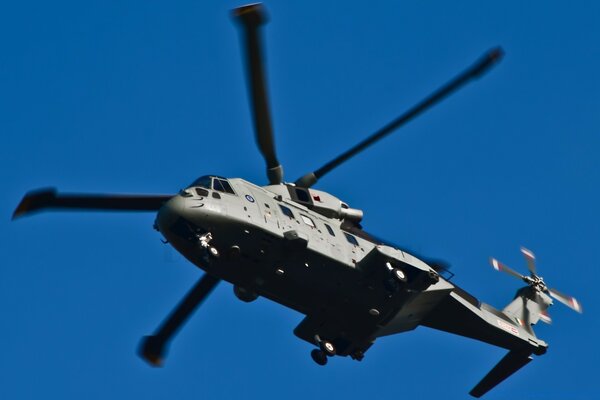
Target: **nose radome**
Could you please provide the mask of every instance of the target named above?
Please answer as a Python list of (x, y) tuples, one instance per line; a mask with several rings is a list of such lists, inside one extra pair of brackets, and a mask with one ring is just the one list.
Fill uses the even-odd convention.
[(178, 195), (176, 195), (166, 202), (159, 210), (156, 219), (156, 224), (160, 231), (164, 233), (168, 231), (179, 218), (180, 218), (184, 208), (185, 199)]

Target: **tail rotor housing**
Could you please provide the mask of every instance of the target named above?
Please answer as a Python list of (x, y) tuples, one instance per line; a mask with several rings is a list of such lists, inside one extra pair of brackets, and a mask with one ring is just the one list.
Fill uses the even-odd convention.
[(551, 319), (546, 310), (553, 304), (553, 299), (555, 299), (577, 312), (582, 313), (582, 307), (580, 302), (573, 297), (549, 288), (542, 277), (537, 274), (536, 259), (534, 253), (525, 247), (521, 247), (521, 251), (526, 261), (529, 272), (529, 275), (523, 275), (507, 266), (494, 258), (490, 258), (490, 263), (495, 270), (500, 271), (522, 280), (528, 285), (518, 290), (514, 300), (505, 307), (504, 312), (520, 321), (521, 325), (533, 335), (531, 326), (535, 325), (539, 320), (546, 323), (550, 323)]

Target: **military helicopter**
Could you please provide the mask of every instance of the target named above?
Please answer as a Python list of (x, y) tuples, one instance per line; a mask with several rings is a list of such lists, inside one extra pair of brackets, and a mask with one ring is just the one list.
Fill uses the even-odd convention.
[(547, 310), (555, 299), (581, 314), (582, 308), (577, 299), (549, 288), (537, 273), (533, 251), (521, 248), (529, 270), (528, 276), (518, 273), (495, 259), (490, 260), (493, 267), (525, 282), (526, 286), (518, 290), (513, 300), (502, 311), (482, 302), (451, 282), (445, 263), (419, 256), (370, 235), (360, 226), (364, 211), (354, 208), (329, 193), (311, 188), (320, 178), (369, 146), (390, 134), (467, 83), (479, 77), (502, 58), (502, 49), (494, 48), (448, 83), (369, 137), (316, 170), (290, 183), (284, 181), (283, 169), (276, 156), (262, 58), (261, 26), (266, 22), (265, 11), (259, 3), (234, 9), (233, 17), (241, 27), (256, 140), (267, 166), (268, 185), (260, 186), (239, 178), (226, 178), (216, 175), (203, 175), (175, 195), (66, 194), (48, 188), (27, 193), (14, 212), (13, 219), (42, 210), (156, 211), (154, 228), (162, 234), (167, 242), (193, 264), (206, 272), (153, 334), (142, 339), (139, 354), (153, 366), (162, 366), (170, 341), (192, 313), (222, 280), (232, 283), (234, 293), (241, 301), (250, 302), (261, 296), (302, 313), (305, 317), (293, 331), (298, 337), (314, 345), (311, 355), (316, 364), (326, 365), (329, 357), (344, 356), (360, 361), (378, 337), (409, 331), (421, 325), (471, 338), (510, 350), (507, 354), (469, 393), (475, 397), (480, 397), (532, 360), (532, 356), (545, 354), (548, 344), (536, 336), (532, 328), (538, 321), (551, 322)]

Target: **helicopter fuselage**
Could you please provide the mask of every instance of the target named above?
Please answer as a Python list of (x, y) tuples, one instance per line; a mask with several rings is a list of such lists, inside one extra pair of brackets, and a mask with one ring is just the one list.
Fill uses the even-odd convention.
[[(294, 186), (280, 185), (261, 187), (241, 179), (228, 179), (217, 177), (206, 177), (198, 183), (193, 184), (168, 201), (158, 212), (155, 225), (175, 249), (197, 266), (210, 274), (233, 284), (237, 296), (246, 302), (262, 296), (307, 315), (294, 332), (302, 339), (315, 344), (321, 336), (335, 344), (338, 354), (360, 359), (377, 337), (411, 330), (426, 323), (440, 303), (468, 310), (474, 320), (466, 324), (491, 325), (485, 318), (494, 320), (488, 341), (506, 348), (518, 347), (529, 336), (498, 310), (494, 316), (479, 304), (468, 304), (467, 296), (460, 297), (455, 285), (444, 279), (428, 264), (408, 253), (352, 233), (342, 219), (325, 217), (336, 213), (327, 212), (326, 194), (309, 192), (312, 201), (324, 203), (318, 212), (296, 201), (286, 193), (294, 192)], [(404, 280), (395, 279), (391, 272), (398, 269), (406, 276)], [(341, 209), (352, 210), (342, 202)], [(361, 213), (350, 212), (351, 218)]]

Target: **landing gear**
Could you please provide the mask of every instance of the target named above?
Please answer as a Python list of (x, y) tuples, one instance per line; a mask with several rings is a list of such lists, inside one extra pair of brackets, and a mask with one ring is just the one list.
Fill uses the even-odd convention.
[(333, 357), (336, 353), (336, 349), (334, 345), (330, 342), (325, 340), (321, 340), (317, 334), (315, 338), (318, 344), (319, 349), (313, 349), (311, 352), (311, 356), (314, 361), (319, 365), (323, 366), (327, 364), (328, 357)]
[(321, 350), (317, 349), (313, 349), (311, 352), (311, 356), (314, 361), (319, 365), (323, 366), (327, 364), (327, 355)]
[(258, 294), (257, 293), (239, 286), (235, 285), (234, 285), (233, 289), (235, 296), (239, 299), (244, 302), (251, 302), (257, 299), (258, 298)]

